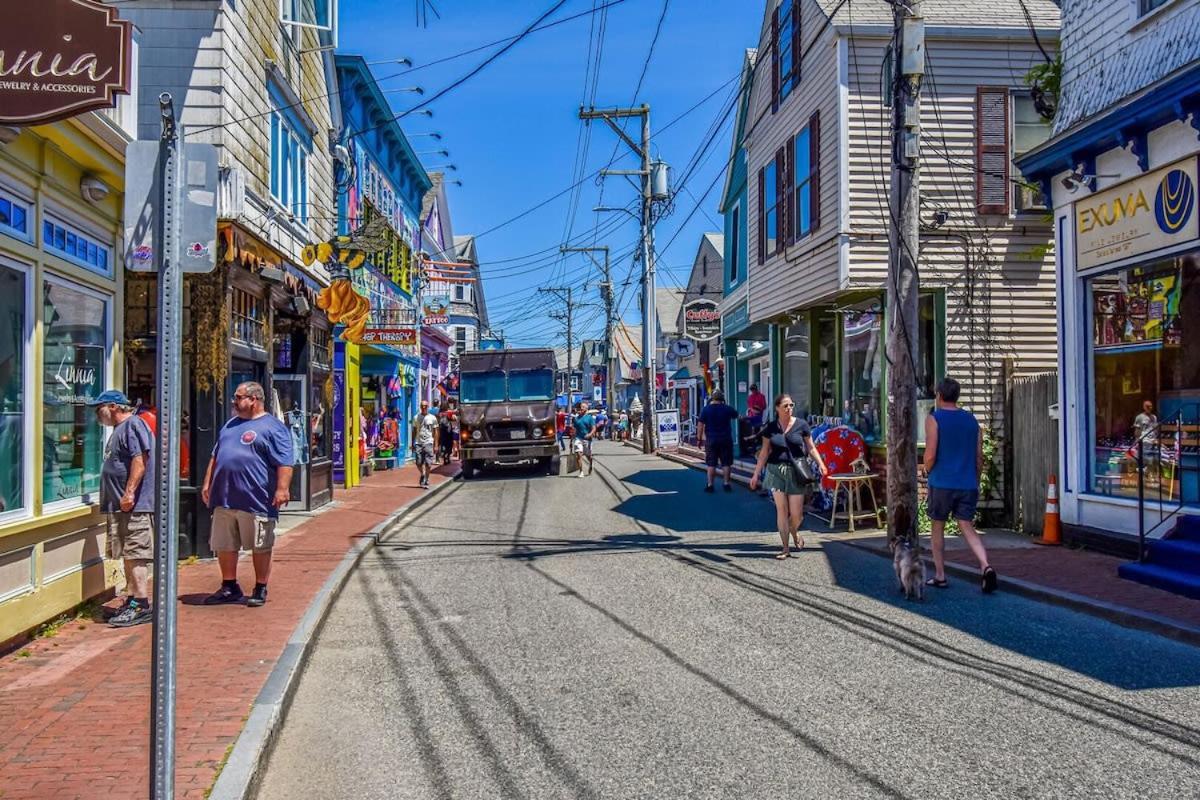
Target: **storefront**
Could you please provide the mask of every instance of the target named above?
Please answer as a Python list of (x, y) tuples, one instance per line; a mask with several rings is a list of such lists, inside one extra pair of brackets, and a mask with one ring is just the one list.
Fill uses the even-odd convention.
[(450, 374), (450, 353), (454, 342), (451, 336), (443, 329), (435, 325), (426, 324), (422, 327), (421, 338), (421, 360), (419, 378), (419, 400), (427, 400), (432, 405), (440, 404), (443, 398), (443, 392), (448, 393), (446, 382)]

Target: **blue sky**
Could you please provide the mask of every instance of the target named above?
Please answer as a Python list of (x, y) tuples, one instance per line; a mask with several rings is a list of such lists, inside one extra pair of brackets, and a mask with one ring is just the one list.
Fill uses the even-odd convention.
[[(574, 286), (576, 299), (591, 304), (577, 308), (575, 341), (603, 330), (597, 270), (581, 254), (559, 259), (556, 249), (565, 238), (570, 209), (576, 207), (573, 234), (576, 245), (609, 244), (615, 256), (623, 256), (637, 244), (637, 224), (625, 214), (593, 214), (598, 203), (619, 206), (635, 203), (638, 194), (624, 178), (609, 177), (602, 189), (593, 179), (542, 208), (507, 226), (489, 230), (573, 184), (582, 130), (586, 145), (584, 176), (597, 171), (618, 152), (617, 169), (637, 166), (631, 154), (601, 120), (591, 123), (590, 136), (577, 116), (599, 32), (590, 15), (532, 34), (468, 82), (431, 105), (435, 117), (408, 116), (400, 122), (408, 134), (439, 131), (444, 139), (412, 138), (416, 151), (448, 149), (451, 157), (421, 156), (428, 168), (453, 162), (464, 185), (449, 187), (454, 232), (481, 234), (478, 245), (492, 325), (518, 346), (564, 343), (563, 324), (547, 316), (563, 304), (535, 290), (540, 286)], [(675, 184), (716, 123), (725, 124), (657, 230), (659, 285), (685, 283), (702, 232), (720, 230), (716, 209), (729, 150), (730, 114), (723, 115), (736, 84), (745, 48), (755, 46), (762, 15), (762, 0), (671, 0), (638, 101), (650, 103), (652, 132), (664, 127), (704, 98), (714, 96), (653, 139), (654, 152), (673, 166)], [(342, 0), (340, 50), (376, 60), (411, 58), (415, 69), (385, 63), (372, 67), (384, 90), (421, 86), (428, 97), (470, 71), (501, 45), (426, 68), (422, 65), (520, 32), (553, 5), (552, 0), (433, 0), (441, 19), (429, 13), (428, 26), (416, 24), (416, 0)], [(662, 0), (628, 0), (607, 9), (595, 98), (597, 107), (630, 105), (663, 5)], [(639, 322), (636, 281), (623, 285), (633, 266), (626, 256), (612, 263), (624, 319)], [(570, 0), (546, 22), (589, 10), (612, 0)], [(422, 99), (410, 92), (387, 93), (397, 114)], [(701, 207), (683, 224), (703, 196)]]

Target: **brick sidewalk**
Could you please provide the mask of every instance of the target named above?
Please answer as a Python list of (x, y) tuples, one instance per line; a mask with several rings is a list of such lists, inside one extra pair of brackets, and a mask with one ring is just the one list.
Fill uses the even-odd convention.
[[(992, 531), (984, 536), (990, 562), (1000, 574), (1002, 584), (1005, 578), (1017, 579), (1056, 592), (1066, 592), (1099, 603), (1163, 617), (1193, 627), (1200, 627), (1200, 601), (1123, 579), (1117, 576), (1117, 567), (1125, 560), (1091, 551), (1034, 545), (1028, 537), (1006, 531)], [(950, 536), (947, 540), (947, 560), (951, 563), (977, 569), (977, 563), (966, 547), (965, 540)], [(669, 458), (697, 469), (704, 467), (698, 451), (684, 447), (677, 453), (670, 454)], [(854, 535), (852, 544), (881, 552), (886, 552), (885, 541)], [(819, 524), (813, 531), (837, 539), (848, 535)], [(966, 578), (950, 576), (952, 582), (964, 582)], [(740, 481), (735, 469), (734, 480)]]
[[(250, 708), (294, 629), (327, 578), (340, 563), (354, 539), (424, 492), (417, 485), (416, 467), (377, 472), (356, 488), (336, 492), (337, 506), (293, 528), (277, 540), (268, 604), (257, 610), (242, 605), (209, 607), (197, 604), (221, 583), (215, 561), (186, 565), (179, 569), (176, 772), (176, 795), (181, 798), (204, 798), (241, 729)], [(38, 639), (0, 659), (0, 794), (1, 800), (67, 798), (131, 798), (148, 797), (151, 625), (122, 630), (87, 621), (67, 624), (52, 638)], [(245, 555), (238, 576), (246, 592), (253, 584), (252, 567)], [(458, 464), (437, 469), (432, 481), (436, 486), (458, 473)]]

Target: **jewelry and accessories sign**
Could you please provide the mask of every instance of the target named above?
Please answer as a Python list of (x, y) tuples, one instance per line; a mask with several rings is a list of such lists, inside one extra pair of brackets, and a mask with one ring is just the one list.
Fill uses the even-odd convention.
[(118, 19), (115, 9), (90, 0), (43, 0), (33, 5), (26, 0), (0, 0), (0, 16), (8, 21), (0, 29), (0, 124), (22, 126), (42, 124), (113, 106), (117, 94), (126, 94), (130, 91), (132, 27), (130, 22)]
[(1200, 215), (1197, 211), (1197, 158), (1190, 158), (1148, 173), (1076, 202), (1074, 206), (1076, 267), (1082, 270), (1188, 243), (1200, 238)]
[(698, 299), (684, 305), (684, 336), (696, 341), (710, 341), (719, 337), (721, 333), (721, 316), (718, 304), (710, 300)]

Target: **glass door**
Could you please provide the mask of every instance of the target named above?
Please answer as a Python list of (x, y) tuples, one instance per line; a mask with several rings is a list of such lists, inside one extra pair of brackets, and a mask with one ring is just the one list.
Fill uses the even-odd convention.
[(282, 509), (288, 511), (306, 510), (308, 506), (308, 479), (307, 468), (310, 458), (310, 444), (307, 399), (307, 380), (305, 375), (275, 374), (273, 381), (273, 401), (279, 404), (278, 408), (270, 411), (281, 417), (292, 437), (294, 470), (290, 489), (291, 501)]

